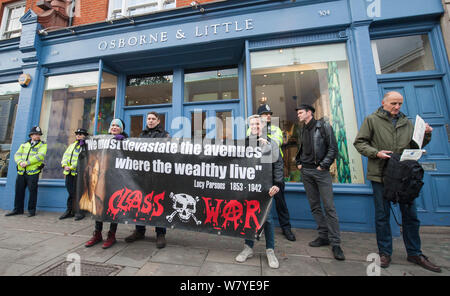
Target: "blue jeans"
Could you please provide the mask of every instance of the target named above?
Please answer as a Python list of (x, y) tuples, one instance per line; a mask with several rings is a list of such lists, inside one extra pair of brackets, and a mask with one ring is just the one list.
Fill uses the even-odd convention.
[[(274, 235), (274, 227), (272, 213), (272, 206), (268, 214), (265, 224), (263, 225), (264, 229), (264, 234), (266, 242), (266, 249), (274, 249), (275, 244)], [(251, 248), (253, 248), (254, 244), (254, 240), (250, 240), (246, 239), (245, 244), (249, 246)]]
[[(392, 255), (392, 237), (390, 225), (390, 202), (385, 200), (383, 197), (383, 191), (384, 187), (382, 183), (372, 181), (372, 187), (374, 192), (375, 212), (375, 217), (376, 235), (378, 247), (380, 254)], [(400, 208), (402, 217), (402, 229), (403, 239), (408, 256), (417, 256), (422, 254), (421, 249), (421, 242), (419, 232), (420, 222), (417, 217), (417, 211), (415, 202), (411, 206), (403, 204), (400, 204)]]

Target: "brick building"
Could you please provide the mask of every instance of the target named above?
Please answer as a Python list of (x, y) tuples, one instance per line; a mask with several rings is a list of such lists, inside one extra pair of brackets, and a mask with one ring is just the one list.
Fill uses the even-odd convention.
[[(405, 0), (243, 0), (213, 1), (149, 0), (8, 1), (0, 0), (1, 35), (0, 40), (0, 208), (12, 209), (16, 171), (12, 155), (27, 138), (28, 132), (33, 125), (42, 126), (48, 146), (47, 160), (39, 184), (38, 208), (53, 211), (64, 211), (66, 194), (60, 163), (63, 151), (73, 139), (73, 130), (83, 126), (92, 134), (105, 134), (112, 117), (124, 118), (128, 134), (135, 137), (143, 129), (145, 113), (154, 109), (163, 115), (163, 124), (171, 134), (189, 138), (194, 135), (223, 139), (245, 137), (244, 119), (255, 112), (260, 104), (269, 103), (284, 135), (283, 151), (285, 164), (286, 198), (294, 227), (315, 227), (300, 177), (293, 158), (296, 152), (298, 123), (294, 109), (301, 103), (315, 105), (317, 117), (326, 117), (333, 125), (339, 138), (340, 156), (332, 167), (336, 205), (342, 229), (356, 231), (374, 231), (374, 215), (371, 185), (365, 178), (367, 159), (358, 154), (351, 144), (364, 118), (380, 106), (380, 99), (386, 91), (395, 90), (402, 92), (407, 101), (402, 110), (413, 122), (417, 113), (434, 127), (433, 138), (422, 161), (426, 170), (424, 188), (418, 201), (419, 214), (423, 225), (450, 225), (450, 197), (445, 194), (450, 178), (449, 116), (450, 112), (450, 68), (445, 45), (448, 27), (448, 0)], [(215, 124), (195, 126), (190, 124), (197, 114), (202, 122), (215, 122)], [(22, 73), (30, 79), (29, 85), (21, 86), (16, 82)], [(187, 126), (174, 124), (181, 118), (186, 119)], [(233, 119), (228, 126), (227, 118)]]

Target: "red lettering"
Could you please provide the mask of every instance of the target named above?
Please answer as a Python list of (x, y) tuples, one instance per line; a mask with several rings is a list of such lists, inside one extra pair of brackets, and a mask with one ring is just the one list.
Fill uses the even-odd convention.
[(128, 210), (128, 204), (129, 203), (125, 202), (128, 197), (128, 195), (133, 191), (129, 190), (131, 189), (125, 188), (125, 193), (124, 193), (119, 201), (118, 206), (119, 210), (121, 210), (125, 212)]
[(136, 218), (139, 211), (141, 205), (142, 199), (142, 193), (139, 191), (133, 191), (129, 196), (127, 200), (128, 202), (128, 211), (131, 211), (131, 209), (136, 209)]
[(255, 214), (256, 212), (260, 213), (260, 205), (259, 201), (255, 200), (250, 200), (246, 202), (247, 208), (246, 212), (246, 216), (244, 228), (251, 228), (250, 223), (250, 222), (251, 217), (256, 225), (256, 227), (257, 231), (260, 227), (260, 223), (259, 225), (258, 220)]
[(239, 225), (238, 221), (242, 215), (243, 213), (243, 207), (241, 203), (236, 200), (230, 200), (226, 205), (223, 210), (222, 216), (225, 218), (224, 222), (222, 226), (225, 230), (227, 228), (227, 224), (228, 222), (232, 222), (234, 223), (234, 227), (235, 231), (237, 229)]
[(211, 198), (203, 197), (202, 197), (205, 202), (206, 216), (207, 216), (204, 222), (204, 224), (211, 223), (215, 226), (219, 225), (218, 224), (218, 218), (219, 214), (220, 206), (223, 201), (222, 199), (215, 199), (216, 203), (216, 207), (212, 207), (210, 206), (210, 202)]
[(116, 198), (122, 198), (123, 193), (124, 191), (124, 189), (122, 189), (117, 191), (110, 197), (109, 202), (108, 213), (111, 213), (113, 216), (114, 219), (117, 214), (118, 214), (119, 210), (119, 209), (114, 206)]
[(151, 203), (153, 196), (153, 192), (151, 192), (151, 193), (145, 196), (143, 204), (141, 211), (143, 213), (147, 215), (149, 215), (152, 209), (152, 203)]
[(157, 195), (156, 194), (153, 200), (154, 203), (157, 208), (156, 213), (155, 210), (154, 210), (151, 216), (161, 216), (164, 211), (164, 210), (163, 206), (159, 203), (160, 200), (164, 200), (165, 194), (165, 192), (162, 193)]

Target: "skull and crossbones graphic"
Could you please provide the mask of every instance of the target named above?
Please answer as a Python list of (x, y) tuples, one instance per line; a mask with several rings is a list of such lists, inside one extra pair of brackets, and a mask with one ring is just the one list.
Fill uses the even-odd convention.
[(199, 197), (194, 198), (187, 194), (183, 193), (175, 194), (172, 191), (169, 197), (173, 200), (173, 205), (172, 207), (175, 211), (170, 215), (166, 216), (167, 221), (170, 223), (174, 220), (173, 219), (177, 214), (181, 221), (185, 223), (189, 222), (190, 218), (192, 217), (196, 224), (200, 225), (202, 222), (197, 219), (194, 214), (196, 213), (196, 204), (199, 200)]

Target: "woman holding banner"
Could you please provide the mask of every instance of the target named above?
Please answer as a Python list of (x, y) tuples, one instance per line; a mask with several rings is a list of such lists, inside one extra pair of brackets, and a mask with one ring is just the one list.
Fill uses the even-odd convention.
[[(115, 140), (121, 141), (128, 137), (128, 136), (124, 131), (125, 126), (124, 122), (120, 119), (112, 119), (109, 130), (109, 134), (113, 135)], [(92, 237), (85, 245), (85, 247), (90, 247), (102, 241), (104, 239), (102, 238), (103, 222), (101, 221), (95, 221), (95, 229)], [(110, 229), (108, 233), (107, 239), (101, 248), (105, 249), (109, 248), (116, 243), (115, 234), (117, 230), (117, 223), (110, 223)]]
[[(271, 155), (272, 169), (272, 174), (273, 186), (270, 188), (268, 193), (271, 198), (280, 191), (280, 188), (284, 187), (284, 182), (283, 161), (277, 145), (269, 140), (267, 136), (262, 134), (262, 125), (260, 115), (254, 115), (249, 117), (249, 123), (251, 134), (246, 139), (246, 145), (253, 143), (263, 147), (263, 153), (268, 150)], [(279, 268), (279, 263), (275, 255), (274, 250), (275, 243), (274, 238), (274, 227), (271, 212), (271, 206), (268, 211), (268, 215), (266, 221), (263, 226), (266, 240), (266, 253), (268, 261), (268, 265), (272, 268)], [(238, 262), (244, 262), (253, 256), (253, 250), (254, 240), (245, 240), (244, 250), (234, 259)]]

